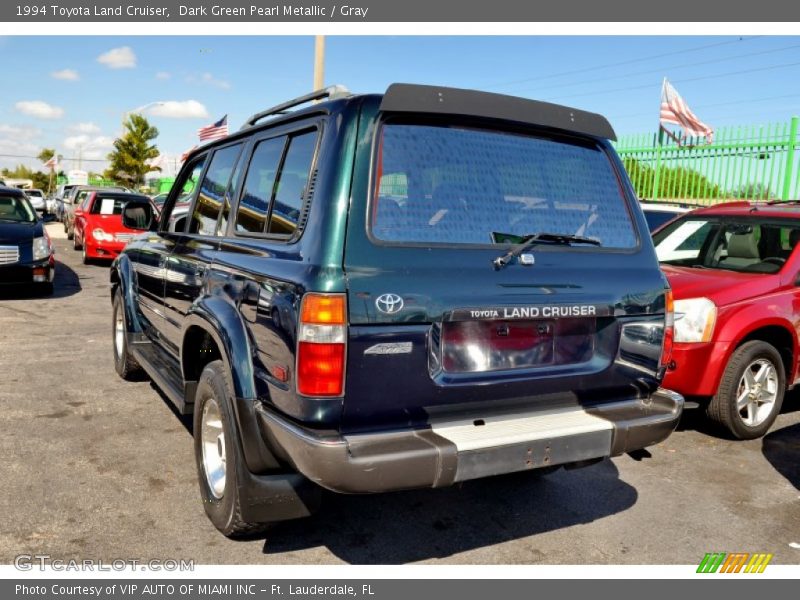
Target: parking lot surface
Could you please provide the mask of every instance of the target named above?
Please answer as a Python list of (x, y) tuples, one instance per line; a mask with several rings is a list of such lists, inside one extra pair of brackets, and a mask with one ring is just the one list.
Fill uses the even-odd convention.
[[(0, 437), (3, 525), (0, 529), (0, 562), (9, 563), (19, 554), (45, 553), (60, 559), (193, 559), (198, 564), (400, 563), (551, 564), (697, 564), (707, 551), (774, 553), (773, 563), (800, 563), (800, 521), (800, 392), (789, 393), (776, 423), (765, 439), (739, 443), (719, 436), (691, 414), (667, 441), (649, 450), (653, 456), (637, 461), (626, 455), (579, 470), (557, 472), (541, 479), (526, 473), (480, 480), (450, 488), (365, 496), (325, 495), (322, 511), (311, 519), (279, 524), (258, 540), (231, 542), (216, 531), (203, 512), (197, 483), (189, 421), (177, 416), (150, 382), (125, 383), (115, 375), (111, 351), (111, 309), (107, 265), (84, 266), (70, 241), (56, 238), (58, 265), (54, 296), (44, 298), (25, 291), (4, 292), (0, 299)], [(50, 224), (47, 230), (60, 236), (60, 225)]]

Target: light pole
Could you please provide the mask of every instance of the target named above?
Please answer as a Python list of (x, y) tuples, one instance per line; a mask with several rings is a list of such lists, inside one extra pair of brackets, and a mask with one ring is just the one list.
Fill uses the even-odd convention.
[(121, 119), (123, 135), (125, 123), (128, 117), (133, 114), (140, 114), (148, 109), (153, 108), (158, 106), (162, 106), (166, 103), (163, 101), (154, 101), (124, 112), (122, 114), (122, 121)]
[(314, 72), (313, 91), (319, 90), (324, 87), (324, 70), (325, 48), (325, 36), (321, 35), (317, 35), (315, 38), (315, 49)]

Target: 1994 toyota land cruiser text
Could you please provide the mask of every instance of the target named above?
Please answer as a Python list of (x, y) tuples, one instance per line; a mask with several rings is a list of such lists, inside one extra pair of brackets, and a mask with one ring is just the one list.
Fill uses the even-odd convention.
[[(505, 95), (394, 83), (383, 95), (354, 95), (339, 87), (316, 92), (254, 115), (239, 132), (194, 151), (187, 159), (157, 220), (149, 205), (125, 206), (124, 223), (143, 229), (111, 266), (115, 369), (127, 379), (143, 368), (183, 414), (194, 414), (195, 453), (204, 508), (215, 526), (229, 537), (250, 534), (268, 522), (310, 515), (323, 488), (348, 494), (432, 487), (509, 472), (583, 465), (659, 443), (673, 432), (683, 408), (683, 397), (658, 387), (671, 354), (673, 331), (672, 299), (628, 179), (610, 143), (615, 134), (603, 116)], [(177, 232), (169, 217), (174, 206), (191, 206)]]

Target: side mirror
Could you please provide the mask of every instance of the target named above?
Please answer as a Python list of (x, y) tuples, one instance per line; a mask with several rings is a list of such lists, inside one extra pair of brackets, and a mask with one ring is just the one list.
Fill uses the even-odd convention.
[(150, 230), (154, 229), (157, 223), (153, 208), (150, 204), (139, 202), (129, 202), (123, 207), (122, 216), (122, 223), (127, 228), (137, 230)]

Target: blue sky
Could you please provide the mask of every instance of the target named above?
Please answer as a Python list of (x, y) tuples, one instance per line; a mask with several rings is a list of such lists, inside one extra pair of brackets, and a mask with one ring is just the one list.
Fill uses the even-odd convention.
[[(394, 81), (436, 84), (508, 93), (570, 105), (605, 114), (620, 135), (652, 131), (656, 129), (661, 81), (668, 77), (700, 118), (714, 127), (785, 121), (800, 111), (800, 37), (743, 36), (611, 37), (484, 37), (328, 36), (325, 83), (340, 83), (357, 92), (381, 92)], [(37, 154), (42, 147), (54, 147), (67, 158), (83, 157), (85, 169), (100, 170), (125, 112), (155, 102), (171, 102), (144, 112), (161, 133), (156, 143), (165, 155), (178, 155), (196, 143), (196, 129), (228, 114), (231, 129), (238, 128), (247, 116), (266, 107), (307, 92), (311, 89), (314, 39), (310, 37), (141, 37), (20, 37), (0, 37), (0, 76), (6, 83), (0, 99), (0, 167), (24, 163), (38, 168), (39, 162), (24, 157)], [(75, 160), (62, 165), (72, 169)]]

